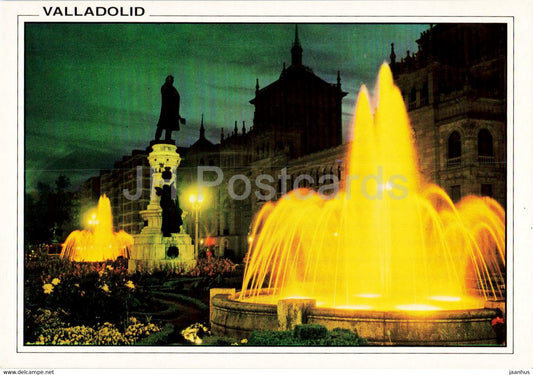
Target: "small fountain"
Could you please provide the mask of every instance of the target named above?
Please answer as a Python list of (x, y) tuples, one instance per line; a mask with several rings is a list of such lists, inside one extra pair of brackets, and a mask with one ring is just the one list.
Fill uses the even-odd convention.
[(307, 189), (292, 191), (275, 204), (267, 202), (254, 221), (245, 274), (240, 292), (220, 295), (213, 291), (211, 321), (213, 332), (240, 337), (258, 329), (289, 329), (297, 323), (319, 323), (331, 328), (338, 327), (354, 329), (373, 344), (437, 345), (491, 344), (495, 342), (495, 334), (490, 324), (497, 311), (484, 308), (485, 302), (504, 298), (505, 238), (505, 212), (495, 200), (487, 197), (467, 196), (455, 205), (443, 189), (433, 184), (423, 182), (418, 170), (416, 152), (407, 114), (400, 91), (394, 84), (390, 68), (385, 64), (381, 67), (376, 90), (378, 102), (373, 111), (365, 86), (361, 90), (356, 107), (353, 140), (349, 153), (345, 188), (334, 197), (328, 198)]
[(97, 262), (109, 260), (116, 260), (118, 257), (129, 258), (129, 252), (134, 242), (133, 237), (124, 231), (114, 232), (110, 201), (105, 194), (100, 197), (96, 211), (92, 216), (89, 222), (90, 230), (76, 230), (69, 234), (62, 247), (62, 251), (60, 257), (79, 262)]

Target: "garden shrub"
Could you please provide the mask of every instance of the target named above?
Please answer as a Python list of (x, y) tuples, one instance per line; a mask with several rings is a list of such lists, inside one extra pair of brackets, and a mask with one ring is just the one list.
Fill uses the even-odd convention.
[(38, 247), (35, 251), (30, 249), (25, 253), (24, 276), (24, 342), (65, 344), (81, 342), (85, 344), (110, 345), (136, 342), (137, 338), (131, 337), (133, 327), (127, 329), (124, 323), (133, 312), (138, 316), (153, 316), (159, 319), (167, 319), (179, 313), (180, 305), (191, 305), (202, 312), (207, 312), (209, 308), (205, 301), (199, 299), (198, 291), (211, 288), (224, 282), (225, 275), (232, 274), (237, 266), (227, 259), (219, 258), (201, 259), (192, 270), (178, 264), (150, 271), (140, 270), (132, 274), (128, 273), (127, 260), (123, 259), (101, 262), (77, 262), (49, 256), (46, 251)]
[(131, 278), (136, 284), (159, 290), (164, 289), (172, 288), (177, 291), (187, 289), (186, 284), (193, 290), (207, 290), (224, 284), (227, 277), (233, 275), (237, 269), (237, 265), (225, 258), (216, 258), (212, 257), (208, 258), (199, 259), (195, 267), (191, 269), (187, 269), (184, 265), (179, 263), (162, 265), (148, 272), (144, 270), (140, 267)]
[(223, 336), (213, 335), (215, 336), (207, 336), (203, 338), (202, 345), (209, 346), (231, 346), (236, 344), (236, 340), (235, 339)]
[(84, 325), (72, 326), (65, 324), (58, 324), (46, 325), (55, 321), (54, 313), (49, 314), (45, 312), (45, 317), (40, 321), (47, 322), (38, 330), (36, 341), (27, 343), (30, 345), (122, 345), (133, 344), (153, 334), (161, 331), (161, 328), (152, 323), (143, 324), (133, 317), (129, 318), (126, 322), (123, 330), (113, 324), (108, 322), (92, 327)]
[(247, 345), (250, 346), (286, 346), (303, 345), (307, 345), (294, 337), (293, 331), (254, 331), (249, 338)]
[(249, 339), (245, 339), (239, 340), (232, 338), (222, 336), (212, 335), (207, 327), (199, 323), (196, 323), (181, 331), (182, 336), (191, 343), (198, 345), (225, 346), (241, 345), (252, 346), (362, 346), (367, 344), (366, 340), (358, 336), (356, 332), (346, 329), (338, 328), (328, 331), (327, 328), (321, 325), (297, 325), (294, 330), (286, 331), (253, 331)]
[(26, 264), (24, 292), (25, 308), (33, 312), (40, 308), (44, 308), (54, 311), (63, 311), (68, 317), (70, 323), (76, 325), (92, 325), (105, 322), (117, 323), (126, 319), (130, 311), (137, 308), (141, 303), (140, 298), (144, 291), (130, 279), (127, 273), (127, 269), (122, 262), (113, 262), (77, 263), (55, 258), (44, 260), (40, 259), (30, 261)]
[(326, 327), (322, 325), (314, 324), (304, 324), (295, 326), (294, 332), (294, 336), (299, 339), (305, 340), (320, 339), (327, 337), (328, 331)]
[(173, 334), (174, 330), (174, 324), (167, 323), (159, 332), (152, 333), (147, 336), (134, 344), (137, 345), (144, 345), (159, 346), (164, 345), (169, 343), (169, 337)]
[(215, 258), (212, 257), (208, 258), (203, 258), (198, 259), (196, 266), (187, 274), (190, 276), (205, 276), (212, 277), (227, 274), (233, 272), (237, 266), (230, 260), (226, 258)]
[(96, 343), (96, 338), (95, 340), (96, 333), (93, 328), (84, 326), (77, 326), (73, 327), (64, 327), (53, 329), (44, 329), (35, 342), (28, 344), (43, 345), (87, 345)]
[(368, 345), (367, 340), (359, 336), (354, 332), (347, 329), (335, 328), (329, 332), (329, 345), (334, 346), (364, 346)]
[(360, 337), (354, 332), (347, 329), (336, 328), (330, 331), (321, 325), (297, 325), (293, 331), (253, 331), (246, 345), (251, 346), (359, 346), (366, 345), (366, 340)]

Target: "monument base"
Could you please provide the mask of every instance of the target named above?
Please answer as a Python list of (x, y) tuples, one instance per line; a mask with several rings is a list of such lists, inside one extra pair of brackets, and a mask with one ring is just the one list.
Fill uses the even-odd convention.
[(178, 234), (174, 233), (169, 237), (163, 237), (159, 230), (151, 230), (147, 226), (140, 234), (134, 237), (134, 244), (128, 264), (128, 270), (131, 274), (137, 271), (146, 271), (150, 272), (160, 269), (171, 269), (187, 271), (196, 266), (196, 260), (194, 256), (194, 249), (191, 238), (188, 234)]
[(158, 269), (174, 269), (178, 271), (187, 271), (197, 266), (191, 238), (187, 233), (171, 233), (171, 237), (164, 237), (161, 229), (163, 222), (163, 212), (160, 202), (160, 198), (157, 192), (157, 188), (177, 186), (176, 171), (180, 163), (181, 159), (173, 142), (163, 141), (151, 142), (152, 150), (148, 157), (152, 174), (152, 182), (150, 200), (146, 210), (141, 211), (140, 215), (146, 223), (140, 234), (134, 236), (134, 244), (131, 251), (127, 270), (131, 273), (138, 271), (146, 271), (151, 272)]

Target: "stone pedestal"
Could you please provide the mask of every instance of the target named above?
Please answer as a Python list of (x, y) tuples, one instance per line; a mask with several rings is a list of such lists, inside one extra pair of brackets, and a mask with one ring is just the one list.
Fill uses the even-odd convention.
[(279, 328), (280, 331), (293, 330), (296, 325), (305, 324), (307, 323), (307, 317), (310, 310), (316, 306), (316, 299), (288, 298), (279, 300), (277, 304), (277, 312)]
[(140, 234), (134, 236), (134, 243), (128, 265), (129, 273), (140, 269), (150, 271), (160, 268), (180, 268), (191, 269), (197, 264), (194, 255), (194, 249), (190, 235), (183, 233), (172, 233), (170, 237), (164, 237), (161, 231), (162, 219), (162, 210), (160, 206), (160, 198), (155, 190), (167, 184), (174, 190), (177, 182), (176, 173), (181, 160), (175, 145), (166, 143), (154, 143), (152, 147), (152, 151), (148, 157), (151, 168), (151, 174), (152, 178), (151, 185), (150, 202), (145, 210), (140, 212), (143, 219), (147, 224), (142, 230)]

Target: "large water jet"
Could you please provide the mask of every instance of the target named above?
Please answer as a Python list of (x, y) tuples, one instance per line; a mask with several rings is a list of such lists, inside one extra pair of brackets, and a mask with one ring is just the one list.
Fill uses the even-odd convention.
[[(321, 308), (340, 325), (338, 316), (352, 316), (351, 327), (363, 328), (356, 318), (363, 315), (374, 322), (385, 321), (390, 314), (391, 321), (442, 320), (443, 314), (456, 322), (472, 314), (486, 323), (494, 313), (480, 310), (487, 299), (504, 299), (505, 237), (505, 212), (495, 200), (487, 197), (467, 196), (455, 205), (442, 188), (423, 181), (418, 169), (416, 152), (407, 113), (400, 90), (394, 84), (390, 68), (385, 64), (381, 67), (376, 88), (376, 105), (372, 107), (367, 89), (363, 86), (358, 97), (353, 128), (353, 141), (349, 152), (345, 188), (333, 197), (325, 197), (307, 189), (292, 191), (275, 203), (266, 203), (254, 221), (242, 290), (228, 299), (246, 309), (252, 304), (271, 305), (290, 298), (307, 298), (315, 301), (313, 316), (321, 315)], [(438, 343), (446, 339), (438, 338), (419, 341), (423, 343)], [(463, 343), (478, 342), (471, 334)], [(479, 342), (487, 342), (485, 332)], [(454, 337), (449, 342), (461, 342)], [(458, 335), (460, 329), (451, 328)], [(410, 343), (398, 338), (399, 343)], [(382, 331), (384, 324), (377, 323)]]
[(80, 261), (93, 262), (111, 260), (116, 260), (118, 257), (129, 258), (129, 252), (133, 244), (133, 237), (124, 231), (113, 232), (113, 222), (109, 198), (105, 194), (100, 197), (96, 211), (91, 217), (89, 221), (90, 230), (76, 230), (69, 234), (62, 246), (61, 258), (65, 258), (74, 261)]

